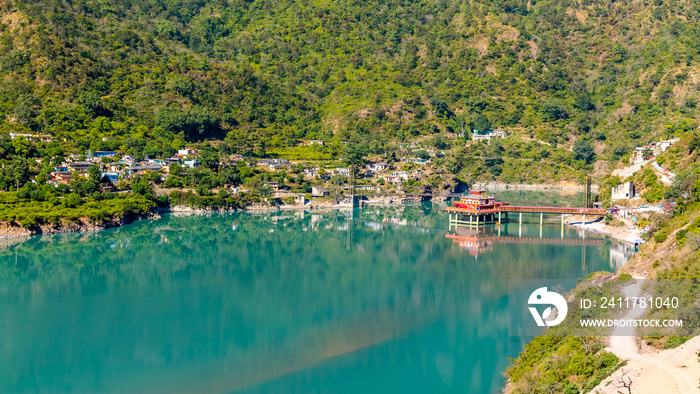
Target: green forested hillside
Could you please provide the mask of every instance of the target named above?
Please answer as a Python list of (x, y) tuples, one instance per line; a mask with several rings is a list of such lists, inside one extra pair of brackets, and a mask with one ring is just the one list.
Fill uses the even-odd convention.
[[(661, 133), (665, 137), (693, 127), (698, 84), (700, 3), (696, 1), (494, 1), (268, 1), (138, 0), (119, 2), (98, 1), (7, 1), (2, 4), (0, 31), (0, 117), (3, 129), (45, 132), (64, 137), (78, 149), (121, 149), (136, 154), (167, 154), (189, 141), (227, 138), (229, 150), (260, 155), (273, 148), (295, 145), (299, 138), (348, 139), (367, 134), (370, 153), (382, 153), (387, 141), (400, 141), (421, 135), (465, 130), (482, 126), (505, 127), (524, 138), (570, 147), (575, 139), (589, 139), (601, 159), (617, 160), (632, 147)], [(100, 136), (116, 136), (116, 140), (102, 141)]]

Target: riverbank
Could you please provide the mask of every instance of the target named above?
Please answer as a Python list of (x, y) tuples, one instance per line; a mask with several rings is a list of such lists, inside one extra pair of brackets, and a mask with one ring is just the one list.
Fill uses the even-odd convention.
[(86, 217), (81, 217), (76, 221), (62, 220), (58, 223), (45, 224), (29, 227), (23, 227), (15, 222), (0, 222), (0, 240), (19, 239), (30, 237), (34, 235), (100, 231), (110, 228), (118, 227), (143, 219), (156, 219), (160, 218), (159, 212), (149, 211), (145, 213), (128, 215), (122, 217), (110, 219), (97, 223)]
[[(192, 207), (184, 205), (177, 205), (155, 208), (143, 214), (133, 214), (122, 217), (108, 219), (98, 223), (86, 217), (81, 217), (76, 220), (63, 220), (55, 224), (44, 224), (28, 227), (24, 227), (14, 221), (8, 221), (0, 222), (0, 244), (7, 243), (13, 244), (17, 241), (36, 235), (82, 232), (93, 232), (118, 227), (143, 219), (159, 219), (161, 214), (171, 213), (176, 214), (198, 214), (227, 213), (243, 211), (254, 212), (269, 212), (283, 210), (312, 210), (335, 209), (347, 209), (353, 207), (348, 197), (337, 202), (330, 200), (323, 200), (309, 201), (303, 205), (288, 205), (252, 204), (241, 209), (234, 207)], [(383, 197), (372, 201), (363, 201), (363, 205), (388, 206), (394, 204), (408, 204), (391, 197)]]
[(616, 217), (613, 222), (615, 224), (605, 224), (604, 219), (600, 218), (593, 220), (587, 220), (584, 224), (582, 216), (572, 215), (565, 219), (565, 223), (569, 226), (578, 229), (595, 234), (607, 236), (618, 241), (631, 245), (638, 245), (642, 243), (641, 233), (631, 220)]

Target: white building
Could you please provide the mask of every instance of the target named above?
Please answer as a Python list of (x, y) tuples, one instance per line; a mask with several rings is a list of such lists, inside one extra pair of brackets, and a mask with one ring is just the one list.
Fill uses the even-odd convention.
[(506, 137), (505, 132), (501, 130), (489, 130), (485, 132), (480, 132), (475, 130), (472, 136), (472, 141), (487, 141), (493, 138), (498, 138), (505, 139)]
[(618, 185), (612, 188), (611, 193), (611, 201), (631, 199), (635, 197), (635, 189), (634, 185), (632, 181)]
[(320, 197), (327, 196), (329, 195), (329, 191), (325, 188), (321, 186), (312, 186), (312, 190), (311, 193), (312, 197)]
[[(646, 145), (640, 147), (636, 147), (635, 150), (630, 158), (630, 162), (632, 165), (642, 163), (648, 160), (653, 160), (657, 156), (665, 151), (669, 148), (681, 139), (676, 138), (671, 140), (664, 140), (650, 143)], [(650, 152), (650, 155), (645, 161), (644, 156), (644, 152), (646, 151)]]

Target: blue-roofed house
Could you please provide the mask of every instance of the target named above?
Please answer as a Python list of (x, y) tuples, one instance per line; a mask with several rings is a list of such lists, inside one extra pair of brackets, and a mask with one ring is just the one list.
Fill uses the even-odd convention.
[(93, 156), (98, 157), (112, 157), (116, 156), (116, 152), (112, 151), (98, 151), (94, 152)]
[(114, 183), (118, 182), (119, 173), (109, 172), (103, 172), (102, 174), (102, 178), (108, 177), (107, 178), (110, 182)]

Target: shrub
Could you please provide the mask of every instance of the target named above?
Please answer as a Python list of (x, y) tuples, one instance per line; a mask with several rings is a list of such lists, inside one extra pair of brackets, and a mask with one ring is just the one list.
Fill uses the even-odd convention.
[(691, 337), (681, 336), (670, 336), (664, 345), (664, 349), (672, 349), (677, 347), (683, 344), (688, 341)]
[(71, 193), (65, 197), (63, 203), (65, 207), (70, 208), (75, 208), (79, 206), (81, 204), (82, 200), (80, 196), (76, 193)]

